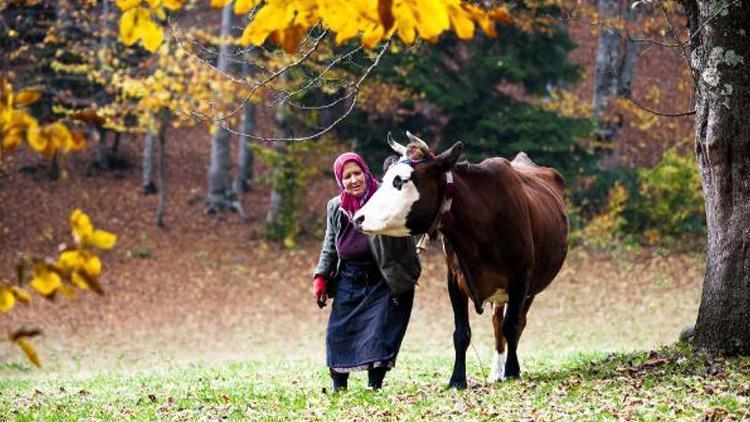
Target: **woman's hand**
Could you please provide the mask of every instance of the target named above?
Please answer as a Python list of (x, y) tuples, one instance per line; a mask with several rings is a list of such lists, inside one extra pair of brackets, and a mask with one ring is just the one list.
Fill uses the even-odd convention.
[(313, 296), (320, 309), (326, 306), (327, 297), (326, 286), (326, 281), (324, 277), (320, 275), (315, 275), (313, 283)]

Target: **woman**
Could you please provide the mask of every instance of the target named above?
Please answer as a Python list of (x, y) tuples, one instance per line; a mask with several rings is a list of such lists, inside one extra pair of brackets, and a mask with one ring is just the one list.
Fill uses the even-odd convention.
[(410, 237), (399, 238), (380, 236), (369, 237), (358, 231), (352, 221), (353, 216), (374, 194), (378, 184), (362, 157), (355, 153), (349, 152), (341, 155), (334, 161), (334, 172), (341, 194), (330, 200), (327, 207), (327, 227), (319, 262), (314, 273), (313, 296), (320, 307), (325, 306), (329, 294), (334, 299), (326, 334), (327, 362), (335, 391), (346, 390), (350, 371), (367, 370), (369, 388), (380, 389), (387, 370), (393, 367), (410, 317), (414, 294), (413, 287), (422, 271), (413, 241)]

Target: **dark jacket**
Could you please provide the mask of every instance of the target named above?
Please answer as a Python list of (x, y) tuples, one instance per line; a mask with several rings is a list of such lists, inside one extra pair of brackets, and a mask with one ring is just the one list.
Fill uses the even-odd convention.
[[(398, 295), (413, 288), (421, 273), (421, 265), (417, 255), (415, 243), (412, 237), (394, 237), (379, 235), (369, 237), (370, 249), (381, 272), (393, 294)], [(340, 198), (336, 196), (329, 201), (327, 207), (327, 220), (326, 231), (319, 260), (314, 273), (322, 275), (329, 283), (329, 291), (335, 289), (334, 281), (339, 272), (341, 263), (336, 250), (336, 239), (340, 232), (342, 215)]]

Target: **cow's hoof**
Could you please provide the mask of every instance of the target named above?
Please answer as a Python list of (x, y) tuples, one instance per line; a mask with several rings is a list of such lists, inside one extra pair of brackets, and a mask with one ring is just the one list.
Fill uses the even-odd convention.
[(452, 389), (463, 390), (467, 388), (467, 383), (465, 379), (463, 380), (457, 380), (451, 379), (449, 383), (448, 389)]
[(505, 359), (504, 354), (500, 353), (496, 353), (493, 362), (488, 380), (489, 383), (496, 383), (501, 381), (504, 379), (505, 371)]
[(508, 373), (506, 372), (505, 376), (505, 380), (515, 380), (520, 379), (520, 371), (518, 372), (512, 373)]

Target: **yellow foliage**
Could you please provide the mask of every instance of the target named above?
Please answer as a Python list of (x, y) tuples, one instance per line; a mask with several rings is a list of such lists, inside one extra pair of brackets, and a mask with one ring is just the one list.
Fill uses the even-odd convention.
[(579, 235), (585, 243), (601, 248), (613, 245), (622, 232), (622, 228), (626, 222), (622, 215), (629, 197), (627, 189), (618, 182), (610, 191), (608, 195), (607, 210), (603, 213), (594, 217), (581, 231)]
[(110, 249), (115, 245), (117, 238), (115, 234), (106, 231), (94, 229), (89, 217), (81, 209), (75, 209), (71, 215), (70, 220), (72, 228), (72, 232), (75, 242), (84, 247), (92, 247), (105, 250)]
[(249, 13), (256, 5), (260, 3), (260, 0), (235, 0), (234, 7), (234, 13), (239, 15)]
[(22, 350), (26, 355), (29, 360), (37, 367), (41, 367), (41, 363), (37, 353), (31, 344), (24, 338), (19, 338), (15, 342)]
[(152, 20), (151, 13), (148, 9), (141, 7), (126, 10), (121, 17), (120, 22), (120, 38), (124, 44), (130, 46), (141, 40), (146, 49), (153, 52), (160, 46), (164, 36), (162, 28)]
[(231, 2), (231, 0), (211, 0), (210, 2), (210, 6), (213, 8), (222, 8), (227, 4)]
[(141, 4), (141, 0), (116, 0), (116, 6), (121, 10), (126, 11), (135, 7)]
[[(395, 33), (407, 44), (413, 43), (417, 36), (434, 43), (442, 33), (452, 28), (460, 39), (468, 40), (474, 36), (475, 25), (479, 25), (488, 36), (495, 37), (494, 22), (510, 23), (509, 13), (503, 6), (487, 11), (459, 0), (266, 0), (254, 18), (245, 29), (241, 38), (241, 45), (261, 45), (269, 38), (288, 52), (296, 50), (304, 35), (319, 20), (336, 35), (335, 41), (340, 44), (360, 35), (364, 47), (372, 48), (385, 38), (389, 38)], [(244, 1), (235, 3), (235, 12), (241, 14), (249, 12), (259, 1)], [(224, 1), (212, 0), (212, 4), (223, 5)]]
[(29, 283), (31, 287), (44, 296), (48, 296), (55, 292), (62, 284), (61, 277), (52, 266), (44, 263), (37, 263), (32, 269), (32, 273), (33, 277), (30, 283)]
[(27, 305), (31, 303), (31, 297), (29, 293), (23, 289), (16, 286), (12, 286), (9, 284), (4, 282), (0, 282), (0, 312), (6, 313), (15, 306), (16, 301)]
[(10, 287), (11, 292), (18, 301), (22, 303), (27, 305), (31, 303), (32, 299), (30, 294), (25, 290), (19, 287), (15, 286)]
[(27, 89), (23, 89), (16, 94), (15, 99), (16, 106), (21, 107), (26, 106), (32, 104), (38, 100), (42, 96), (38, 91)]
[(9, 287), (0, 287), (0, 312), (5, 313), (12, 309), (15, 304), (15, 297)]
[(51, 123), (40, 127), (39, 122), (22, 108), (37, 101), (40, 97), (40, 92), (26, 88), (15, 94), (12, 86), (6, 79), (0, 79), (0, 160), (4, 151), (12, 151), (20, 146), (25, 139), (33, 149), (46, 157), (51, 157), (60, 149), (64, 152), (81, 149), (85, 144), (85, 140), (82, 135), (72, 133), (65, 124), (58, 122)]
[(140, 40), (145, 48), (152, 53), (156, 51), (162, 43), (164, 39), (164, 31), (161, 25), (155, 22), (153, 18), (154, 14), (159, 20), (163, 20), (167, 17), (164, 8), (174, 11), (181, 9), (183, 5), (183, 0), (147, 0), (145, 4), (149, 7), (142, 7), (142, 0), (117, 0), (116, 3), (119, 9), (123, 11), (119, 24), (119, 32), (121, 41), (126, 45), (130, 46), (136, 43)]

